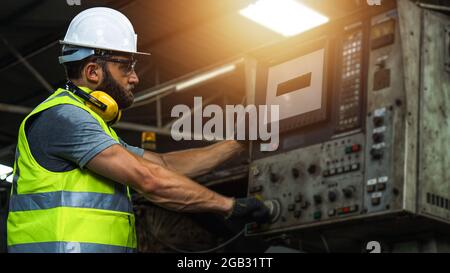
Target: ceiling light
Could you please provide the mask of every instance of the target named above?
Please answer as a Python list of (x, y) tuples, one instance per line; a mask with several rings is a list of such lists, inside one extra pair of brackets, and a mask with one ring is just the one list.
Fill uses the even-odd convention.
[(285, 36), (293, 36), (323, 24), (329, 21), (329, 18), (302, 4), (294, 0), (259, 0), (254, 3), (239, 11), (240, 14), (268, 28)]

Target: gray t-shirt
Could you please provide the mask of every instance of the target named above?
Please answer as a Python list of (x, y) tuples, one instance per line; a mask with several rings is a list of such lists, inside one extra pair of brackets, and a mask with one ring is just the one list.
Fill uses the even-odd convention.
[[(95, 156), (102, 151), (118, 142), (106, 134), (96, 119), (86, 111), (78, 107), (68, 104), (64, 104), (55, 106), (40, 113), (28, 120), (26, 129), (27, 138), (32, 155), (40, 165), (50, 171), (57, 172), (62, 172), (69, 171), (76, 168), (82, 168)], [(120, 139), (120, 144), (133, 153), (143, 157), (144, 150), (140, 148), (129, 145)]]

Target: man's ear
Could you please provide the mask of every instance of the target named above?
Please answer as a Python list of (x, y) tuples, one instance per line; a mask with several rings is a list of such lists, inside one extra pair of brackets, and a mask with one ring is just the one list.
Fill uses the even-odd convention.
[(94, 62), (89, 62), (85, 67), (83, 73), (84, 71), (84, 76), (88, 82), (95, 84), (99, 84), (101, 81), (103, 77), (103, 73), (102, 69), (99, 64), (98, 64)]

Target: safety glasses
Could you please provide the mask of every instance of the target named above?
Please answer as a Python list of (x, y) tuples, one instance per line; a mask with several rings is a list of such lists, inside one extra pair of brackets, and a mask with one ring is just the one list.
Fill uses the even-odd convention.
[(132, 72), (135, 71), (135, 67), (137, 63), (137, 60), (133, 59), (120, 59), (107, 56), (100, 56), (96, 57), (104, 61), (110, 62), (119, 63), (119, 69), (127, 76), (131, 75)]

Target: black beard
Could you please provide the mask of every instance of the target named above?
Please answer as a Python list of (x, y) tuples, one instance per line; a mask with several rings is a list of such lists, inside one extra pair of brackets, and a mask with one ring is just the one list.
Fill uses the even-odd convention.
[(134, 100), (134, 96), (132, 92), (122, 87), (115, 81), (110, 73), (108, 68), (103, 69), (104, 74), (104, 78), (102, 82), (96, 89), (100, 91), (103, 91), (107, 93), (115, 100), (118, 105), (119, 109), (125, 109), (132, 105)]

